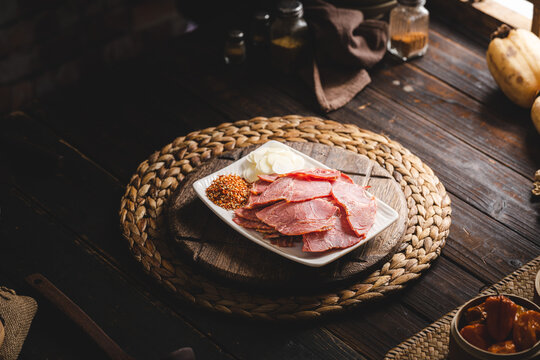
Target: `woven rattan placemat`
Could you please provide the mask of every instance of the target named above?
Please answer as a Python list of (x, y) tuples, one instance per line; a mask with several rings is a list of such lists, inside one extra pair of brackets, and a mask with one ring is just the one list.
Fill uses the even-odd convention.
[[(445, 359), (448, 353), (449, 333), (452, 319), (459, 308), (458, 307), (434, 323), (387, 353), (384, 360)], [(481, 295), (500, 293), (505, 293), (517, 295), (528, 299), (532, 301), (534, 296), (536, 275), (540, 268), (540, 257), (538, 257), (497, 283), (483, 291)]]
[[(363, 302), (383, 297), (389, 293), (403, 288), (406, 283), (419, 277), (439, 255), (448, 235), (451, 221), (450, 199), (444, 187), (429, 167), (404, 147), (385, 136), (361, 129), (356, 126), (317, 118), (292, 115), (291, 116), (267, 118), (261, 117), (229, 123), (194, 132), (180, 137), (153, 154), (136, 169), (121, 200), (120, 217), (123, 234), (128, 241), (131, 252), (149, 274), (179, 297), (188, 301), (220, 312), (267, 320), (312, 318), (331, 312), (341, 311)], [(404, 192), (409, 210), (407, 230), (401, 247), (391, 259), (371, 274), (338, 290), (304, 296), (279, 295), (269, 296), (231, 288), (199, 274), (197, 269), (179, 260), (169, 244), (164, 210), (167, 200), (185, 176), (204, 161), (232, 149), (263, 143), (269, 140), (314, 142), (340, 147), (369, 157), (391, 173)]]

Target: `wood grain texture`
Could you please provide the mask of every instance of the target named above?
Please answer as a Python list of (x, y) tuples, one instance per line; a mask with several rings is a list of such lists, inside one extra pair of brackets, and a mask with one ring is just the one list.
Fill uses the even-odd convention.
[[(219, 67), (221, 44), (212, 28), (202, 37), (188, 35), (168, 52), (156, 53), (159, 61), (142, 59), (110, 70), (59, 97), (46, 118), (23, 123), (19, 117), (4, 123), (21, 127), (14, 135), (19, 145), (3, 141), (6, 164), (15, 164), (0, 181), (12, 181), (26, 196), (23, 201), (1, 192), (2, 213), (0, 230), (4, 267), (0, 266), (3, 284), (8, 276), (17, 279), (28, 271), (44, 270), (63, 286), (130, 349), (150, 357), (154, 347), (169, 350), (179, 347), (178, 336), (198, 348), (204, 358), (223, 358), (381, 359), (386, 351), (470, 297), (481, 283), (492, 283), (539, 253), (539, 247), (532, 242), (538, 233), (538, 203), (522, 195), (531, 190), (525, 172), (538, 161), (538, 136), (529, 131), (528, 114), (517, 112), (494, 85), (483, 63), (487, 32), (476, 47), (466, 40), (478, 37), (478, 33), (467, 33), (456, 23), (445, 24), (434, 16), (430, 26), (430, 49), (425, 57), (391, 71), (402, 84), (412, 84), (416, 92), (393, 91), (385, 70), (396, 64), (387, 61), (370, 71), (376, 96), (362, 91), (353, 103), (328, 117), (384, 133), (405, 144), (430, 165), (450, 188), (454, 212), (451, 233), (441, 257), (423, 278), (401, 295), (322, 322), (281, 326), (240, 321), (213, 315), (174, 300), (143, 273), (127, 253), (117, 231), (117, 199), (137, 164), (149, 154), (178, 135), (226, 122), (259, 115), (318, 114), (310, 90), (298, 81)], [(21, 358), (75, 358), (79, 353), (56, 338), (56, 334), (85, 352), (83, 358), (100, 358), (80, 334), (44, 304), (32, 327)], [(139, 325), (129, 318), (133, 313), (148, 326), (130, 336)], [(381, 96), (399, 101), (388, 109), (389, 101), (377, 106)], [(433, 134), (427, 144), (418, 143), (418, 135)], [(125, 307), (117, 314), (106, 310), (119, 304)], [(53, 335), (48, 324), (57, 322), (58, 333)], [(105, 300), (95, 289), (110, 291)], [(12, 134), (4, 130), (0, 134), (10, 140)], [(204, 335), (209, 341), (202, 341), (192, 334)], [(41, 132), (42, 123), (54, 130)], [(106, 171), (121, 180), (112, 182)], [(427, 123), (428, 131), (416, 130)], [(228, 355), (216, 351), (215, 344)]]
[[(352, 100), (347, 107), (334, 112), (328, 117), (343, 123), (351, 123), (377, 132), (391, 133), (393, 138), (403, 144), (412, 151), (423, 156), (423, 160), (432, 165), (443, 181), (448, 184), (451, 192), (471, 201), (475, 207), (482, 209), (486, 214), (515, 229), (528, 238), (536, 242), (538, 224), (535, 219), (536, 211), (533, 204), (529, 201), (530, 181), (498, 161), (490, 154), (474, 149), (469, 143), (475, 139), (462, 139), (449, 133), (445, 126), (437, 122), (438, 114), (429, 114), (430, 121), (395, 102), (390, 92), (377, 90), (367, 87), (361, 95)], [(300, 96), (305, 100), (309, 94), (309, 90), (296, 81), (271, 78), (245, 72), (233, 75), (228, 73), (223, 74), (209, 71), (205, 72), (205, 84), (198, 81), (201, 75), (197, 73), (195, 60), (189, 60), (190, 72), (179, 72), (173, 81), (180, 81), (200, 96), (205, 96), (217, 109), (238, 118), (247, 112), (256, 113), (260, 105), (271, 100), (279, 106), (295, 106), (298, 111), (303, 111), (307, 106), (300, 106), (291, 99)], [(528, 134), (525, 140), (532, 157), (536, 157), (538, 143), (534, 142), (537, 137), (535, 133), (526, 131), (531, 125), (514, 120), (513, 124), (524, 128), (523, 132)], [(223, 83), (226, 78), (230, 85), (226, 91), (213, 90), (220, 87), (211, 85), (214, 80), (218, 83)], [(261, 79), (275, 85), (272, 89), (261, 90)], [(470, 119), (481, 127), (482, 117)], [(254, 84), (253, 91), (247, 92), (242, 90)], [(501, 115), (501, 122), (509, 120)], [(203, 63), (203, 72), (209, 64)], [(478, 172), (483, 173), (482, 177), (475, 176)], [(394, 91), (405, 91), (399, 88)], [(283, 96), (284, 92), (290, 96)]]
[(126, 353), (86, 314), (83, 310), (46, 278), (41, 274), (31, 274), (26, 279), (27, 283), (31, 286), (66, 315), (88, 335), (92, 338), (95, 342), (107, 355), (110, 359), (119, 360), (133, 360), (135, 359)]
[[(533, 128), (528, 111), (523, 111), (516, 108), (512, 113), (511, 117), (502, 116), (501, 111), (481, 103), (445, 84), (415, 67), (409, 66), (389, 66), (383, 68), (372, 77), (374, 88), (384, 94), (392, 93), (392, 99), (438, 126), (444, 127), (448, 132), (469, 144), (479, 151), (487, 154), (510, 166), (515, 170), (526, 176), (534, 172), (540, 163), (540, 152), (531, 151)], [(501, 99), (504, 104), (507, 99)], [(432, 60), (435, 64), (440, 62)]]
[[(207, 359), (230, 358), (229, 348), (240, 358), (258, 358), (261, 353), (267, 354), (268, 358), (294, 358), (299, 351), (308, 359), (358, 359), (360, 355), (333, 334), (321, 328), (303, 327), (284, 330), (278, 326), (267, 326), (219, 316), (177, 301), (164, 289), (144, 274), (140, 266), (133, 261), (117, 231), (117, 209), (120, 187), (109, 175), (71, 147), (67, 146), (52, 132), (34, 119), (18, 112), (9, 117), (9, 125), (2, 134), (11, 142), (0, 144), (20, 144), (9, 158), (3, 158), (8, 166), (6, 176), (28, 194), (23, 200), (12, 199), (5, 189), (0, 194), (4, 206), (9, 207), (9, 212), (2, 210), (0, 234), (10, 242), (1, 242), (4, 266), (13, 266), (15, 274), (26, 274), (38, 270), (43, 271), (58, 284), (69, 290), (69, 294), (106, 330), (122, 339), (119, 343), (131, 352), (151, 358), (157, 349), (166, 353), (183, 346), (193, 346), (197, 354)], [(89, 349), (95, 346), (68, 320), (58, 321), (59, 313), (46, 304), (40, 306), (41, 321), (34, 321), (29, 337), (28, 355), (20, 358), (37, 359), (44, 353), (55, 354), (66, 359), (77, 358), (77, 352), (53, 350), (64, 347), (49, 330), (47, 323), (57, 322), (60, 334), (89, 353), (83, 359), (101, 359), (104, 355), (96, 348), (97, 355)], [(117, 317), (103, 310), (108, 306), (119, 307), (114, 298), (120, 293), (125, 295), (119, 302), (126, 305)], [(40, 176), (28, 176), (30, 169), (23, 164), (23, 159), (38, 157), (41, 162), (32, 166), (40, 171)], [(34, 240), (24, 261), (19, 260), (26, 249), (8, 250), (22, 242), (21, 238)], [(49, 258), (63, 254), (50, 271)], [(229, 344), (226, 349), (215, 352), (214, 343)], [(206, 337), (208, 343), (200, 343), (191, 333)], [(64, 273), (70, 264), (78, 264), (74, 272)], [(6, 270), (0, 265), (0, 274), (5, 285)], [(131, 321), (144, 321), (145, 326), (135, 326)], [(80, 278), (86, 279), (83, 286), (78, 286)], [(124, 332), (124, 327), (139, 329)], [(103, 297), (91, 293), (103, 291)], [(387, 349), (396, 344), (387, 342)], [(20, 289), (21, 285), (16, 283), (13, 288)], [(54, 242), (55, 248), (47, 247)], [(124, 280), (118, 284), (117, 277)], [(131, 171), (126, 162), (126, 171)], [(95, 277), (97, 284), (91, 282)]]
[[(184, 346), (193, 346), (203, 358), (233, 359), (230, 355), (223, 352), (208, 336), (196, 331), (190, 323), (153, 302), (143, 293), (106, 261), (100, 258), (93, 249), (89, 248), (68, 229), (57, 223), (40, 207), (31, 207), (32, 200), (9, 187), (1, 187), (0, 194), (2, 201), (2, 216), (0, 220), (0, 233), (3, 240), (0, 244), (0, 274), (19, 279), (14, 285), (18, 292), (30, 295), (38, 300), (39, 309), (22, 352), (21, 359), (43, 358), (43, 354), (50, 354), (50, 358), (77, 359), (103, 359), (107, 356), (76, 326), (60, 312), (25, 286), (24, 277), (38, 270), (42, 272), (93, 318), (126, 352), (134, 354), (141, 358), (151, 359)], [(148, 336), (159, 328), (162, 336)]]
[[(61, 259), (83, 264), (76, 272), (62, 275), (67, 263), (58, 261), (54, 278), (67, 276), (63, 285), (70, 289), (70, 296), (84, 300), (94, 288), (87, 282), (80, 288), (75, 285), (81, 276), (108, 278), (112, 275), (99, 275), (101, 267), (78, 256), (69, 245), (68, 236), (64, 242), (64, 232), (75, 233), (72, 243), (106, 266), (113, 273), (127, 280), (129, 285), (121, 286), (116, 283), (110, 286), (126, 294), (130, 308), (139, 311), (148, 324), (161, 323), (160, 331), (154, 331), (156, 339), (143, 342), (135, 333), (126, 344), (133, 350), (141, 352), (139, 346), (159, 347), (171, 351), (180, 346), (192, 346), (196, 343), (185, 335), (179, 336), (186, 341), (178, 344), (176, 335), (184, 332), (172, 325), (186, 320), (191, 324), (194, 332), (206, 334), (216, 343), (227, 344), (226, 354), (230, 352), (240, 358), (258, 358), (262, 352), (269, 359), (288, 359), (302, 354), (301, 359), (358, 359), (362, 356), (348, 344), (323, 327), (306, 325), (290, 326), (263, 324), (222, 317), (177, 301), (151, 278), (144, 276), (140, 267), (130, 257), (123, 242), (119, 241), (115, 226), (106, 219), (116, 217), (117, 205), (116, 184), (108, 175), (70, 147), (64, 146), (54, 134), (33, 118), (19, 113), (10, 117), (9, 126), (3, 134), (12, 139), (11, 144), (22, 143), (4, 163), (21, 165), (8, 168), (7, 176), (29, 195), (24, 200), (29, 207), (17, 213), (13, 226), (24, 229), (21, 236), (35, 239), (37, 244), (45, 245), (38, 240), (54, 238), (57, 245), (51, 254), (57, 253), (68, 254)], [(42, 335), (47, 332), (46, 321), (53, 322), (57, 314), (44, 304), (40, 309), (42, 321), (33, 324), (36, 333), (30, 333), (29, 358), (33, 359), (44, 353), (54, 353), (54, 346), (63, 346), (54, 342), (54, 334)], [(28, 176), (29, 169), (22, 164), (25, 158), (39, 156), (38, 148), (50, 155), (49, 164), (56, 164), (55, 159), (65, 159), (57, 166), (41, 166), (39, 177)], [(48, 256), (30, 257), (31, 265), (18, 260), (20, 254), (7, 251), (18, 272), (25, 273), (48, 267)], [(395, 328), (392, 323), (372, 321), (357, 328), (358, 334), (368, 335), (376, 324), (379, 333), (390, 332)], [(409, 307), (408, 321), (416, 323), (416, 327), (402, 330), (402, 337), (414, 335), (414, 330), (430, 323)], [(409, 306), (388, 304), (382, 309), (370, 308), (373, 319), (388, 311), (396, 314)], [(377, 350), (375, 358), (381, 358), (385, 350), (399, 343), (398, 337), (381, 340), (384, 345)], [(96, 315), (103, 301), (84, 302), (84, 309), (92, 309), (95, 319), (102, 319)], [(51, 231), (44, 231), (44, 226), (34, 211), (47, 218), (46, 212), (51, 214)], [(67, 320), (57, 325), (77, 338), (77, 329)], [(17, 202), (0, 193), (5, 205), (14, 210), (18, 208)], [(21, 240), (5, 226), (5, 238), (17, 243)], [(112, 318), (121, 331), (126, 322), (126, 318)], [(39, 255), (48, 254), (40, 247), (30, 246), (32, 256), (34, 249)], [(144, 295), (141, 305), (129, 289)], [(219, 357), (206, 351), (202, 354), (211, 358)], [(85, 350), (93, 345), (76, 343)], [(75, 358), (74, 354), (69, 353), (63, 358)], [(101, 358), (90, 353), (88, 358)], [(443, 303), (444, 298), (438, 298), (436, 302)], [(121, 312), (129, 318), (130, 312)], [(11, 219), (4, 211), (4, 218)], [(338, 323), (339, 317), (330, 323)], [(124, 163), (127, 172), (129, 164)], [(28, 228), (24, 224), (34, 224)], [(109, 323), (107, 329), (114, 328)], [(102, 284), (111, 283), (110, 279)]]
[[(406, 200), (399, 185), (385, 169), (374, 163), (368, 182), (370, 192), (396, 210), (399, 215), (399, 219), (369, 242), (335, 262), (320, 268), (313, 268), (293, 262), (269, 251), (241, 236), (214, 215), (197, 197), (192, 186), (195, 181), (224, 167), (252, 151), (257, 147), (249, 147), (227, 153), (194, 171), (175, 192), (170, 200), (168, 213), (169, 225), (172, 235), (179, 247), (190, 260), (211, 273), (236, 282), (259, 288), (277, 287), (283, 289), (293, 289), (318, 288), (365, 274), (379, 264), (389, 259), (398, 247), (405, 232), (408, 212)], [(356, 183), (362, 184), (365, 178), (364, 174), (370, 163), (369, 158), (342, 149), (320, 144), (304, 143), (288, 143), (286, 144), (327, 165), (350, 175)]]

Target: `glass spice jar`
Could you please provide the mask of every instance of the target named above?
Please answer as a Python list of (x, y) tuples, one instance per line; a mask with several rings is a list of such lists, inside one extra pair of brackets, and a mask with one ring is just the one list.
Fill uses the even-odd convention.
[(268, 56), (268, 52), (270, 29), (270, 14), (265, 11), (259, 11), (254, 14), (252, 21), (249, 45), (250, 61), (252, 60), (257, 63), (266, 62)]
[(274, 68), (281, 72), (288, 74), (292, 73), (297, 70), (303, 60), (305, 59), (309, 36), (307, 24), (303, 17), (303, 6), (301, 2), (294, 0), (290, 1), (283, 1), (278, 6), (276, 19), (272, 24), (270, 28), (270, 41), (271, 61)]
[(393, 9), (390, 13), (389, 22), (389, 32), (388, 51), (404, 61), (424, 55), (428, 47), (429, 12), (424, 6), (426, 0), (398, 0), (398, 6)]
[(251, 45), (255, 47), (263, 47), (267, 45), (269, 38), (270, 18), (270, 14), (265, 11), (258, 11), (254, 14), (252, 22), (250, 41)]
[(228, 32), (228, 36), (225, 43), (224, 56), (225, 63), (229, 65), (235, 65), (240, 64), (244, 62), (246, 58), (246, 47), (244, 39), (244, 33), (239, 30), (232, 30)]

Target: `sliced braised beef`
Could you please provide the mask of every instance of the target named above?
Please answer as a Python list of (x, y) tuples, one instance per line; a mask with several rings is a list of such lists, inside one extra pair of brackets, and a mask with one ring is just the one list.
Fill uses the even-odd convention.
[(282, 177), (270, 184), (263, 193), (256, 198), (250, 198), (246, 207), (251, 208), (283, 200), (290, 202), (300, 202), (316, 198), (329, 196), (331, 192), (332, 186), (328, 181), (312, 181), (289, 177)]
[(360, 237), (365, 236), (374, 223), (377, 208), (375, 197), (369, 197), (366, 192), (364, 187), (355, 184), (351, 184), (340, 181), (335, 181), (332, 186), (332, 195), (345, 211), (347, 216), (347, 220), (355, 234)]
[(235, 216), (232, 220), (237, 224), (245, 228), (251, 229), (262, 230), (272, 230), (274, 229), (270, 226), (259, 220), (249, 220), (241, 217)]
[(295, 171), (282, 175), (281, 176), (295, 177), (310, 180), (320, 180), (335, 181), (340, 177), (342, 173), (338, 170), (332, 169), (314, 168), (316, 169), (311, 169)]
[(328, 230), (333, 227), (333, 217), (338, 208), (332, 204), (330, 200), (324, 199), (316, 199), (293, 203), (287, 202), (282, 202), (266, 207), (257, 213), (257, 217), (265, 223), (271, 226), (284, 235), (300, 235), (312, 232)]
[(266, 189), (271, 183), (264, 180), (257, 180), (252, 186), (250, 191), (251, 191), (252, 194), (256, 194), (257, 195), (263, 193)]
[(310, 169), (279, 175), (260, 175), (258, 180), (253, 184), (247, 205), (243, 208), (235, 210), (234, 221), (241, 226), (255, 230), (262, 234), (264, 238), (279, 246), (294, 246), (294, 242), (303, 240), (303, 252), (321, 252), (336, 248), (346, 248), (356, 244), (366, 237), (367, 233), (374, 223), (376, 212), (376, 200), (367, 195), (364, 187), (356, 185), (350, 177), (336, 170), (322, 169)]
[(280, 177), (280, 175), (276, 174), (260, 174), (262, 175), (258, 175), (259, 179), (263, 181), (270, 182), (270, 183), (275, 181), (276, 179)]
[(254, 209), (240, 208), (235, 210), (234, 209), (234, 214), (239, 217), (249, 220), (253, 220), (256, 221), (260, 220), (256, 217), (256, 212), (260, 210), (261, 209)]
[(347, 183), (354, 184), (354, 181), (347, 175), (343, 173), (341, 173), (340, 177), (335, 181), (342, 181)]
[(276, 179), (284, 177), (293, 177), (300, 178), (308, 180), (319, 180), (334, 181), (339, 178), (342, 173), (340, 171), (332, 169), (314, 168), (316, 169), (312, 169), (300, 170), (291, 172), (284, 174), (258, 175), (259, 179), (268, 182), (274, 182)]
[(352, 231), (351, 227), (346, 218), (344, 211), (340, 208), (334, 217), (333, 222), (334, 227), (326, 231), (309, 233), (303, 235), (303, 251), (308, 252), (321, 252), (336, 248), (346, 248), (354, 245), (361, 241), (364, 237), (359, 237)]
[(257, 202), (261, 195), (253, 194), (251, 193), (245, 206), (243, 207), (246, 209), (250, 209), (258, 207), (258, 205), (254, 204)]
[(292, 247), (296, 244), (294, 243), (302, 240), (301, 237), (291, 236), (282, 236), (278, 237), (272, 238), (269, 239), (272, 244), (281, 247)]
[(284, 235), (274, 230), (275, 231), (267, 232), (260, 232), (264, 234), (263, 237), (263, 238), (268, 239), (272, 239), (277, 238), (285, 236)]

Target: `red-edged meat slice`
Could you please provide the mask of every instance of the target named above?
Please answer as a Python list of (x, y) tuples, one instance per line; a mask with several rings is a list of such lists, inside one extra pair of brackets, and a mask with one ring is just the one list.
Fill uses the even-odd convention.
[(294, 171), (280, 176), (294, 177), (303, 178), (301, 179), (320, 180), (335, 181), (340, 177), (341, 173), (340, 171), (333, 169), (314, 168), (316, 169), (311, 169)]
[(246, 204), (244, 207), (246, 209), (250, 209), (255, 208), (260, 206), (256, 204), (259, 202), (258, 201), (261, 196), (260, 194), (258, 195), (254, 194), (250, 194), (250, 195)]
[(340, 181), (352, 184), (354, 184), (354, 181), (347, 175), (343, 173), (341, 173), (340, 177), (335, 181)]
[(293, 247), (295, 242), (299, 241), (298, 237), (292, 236), (282, 236), (274, 238), (269, 238), (270, 242), (274, 245), (276, 245), (280, 247)]
[(284, 235), (300, 235), (312, 232), (328, 230), (333, 226), (333, 215), (339, 210), (327, 199), (315, 199), (296, 203), (283, 202), (266, 207), (257, 213), (257, 217), (265, 223), (271, 226)]
[(311, 181), (289, 177), (282, 177), (270, 184), (266, 190), (262, 194), (255, 198), (252, 195), (248, 201), (247, 208), (251, 208), (271, 203), (282, 200), (289, 202), (300, 202), (317, 198), (325, 197), (330, 195), (333, 186), (327, 181)]
[(259, 220), (253, 221), (255, 220), (249, 220), (241, 217), (235, 216), (232, 220), (237, 224), (245, 228), (251, 229), (262, 230), (272, 230), (272, 227), (266, 224)]
[(335, 215), (333, 220), (334, 226), (332, 229), (320, 232), (314, 232), (303, 235), (303, 252), (321, 252), (336, 248), (346, 248), (354, 245), (361, 241), (366, 236), (359, 237), (353, 232), (344, 212), (340, 207), (340, 211)]
[(279, 234), (276, 230), (272, 228), (273, 229), (256, 229), (256, 231), (262, 234)]
[(275, 181), (276, 179), (280, 177), (280, 175), (276, 174), (260, 174), (262, 175), (258, 175), (259, 179), (264, 181), (266, 182), (270, 182), (270, 183)]
[(263, 238), (266, 239), (273, 239), (277, 238), (284, 237), (284, 235), (276, 231), (273, 232), (265, 233), (264, 232)]
[(351, 184), (340, 181), (335, 181), (332, 186), (332, 194), (335, 199), (343, 208), (347, 215), (347, 220), (355, 234), (359, 236), (364, 236), (372, 226), (375, 220), (376, 211), (377, 207), (375, 198), (367, 195), (365, 188), (355, 184)]
[(255, 221), (259, 221), (259, 220), (256, 216), (256, 211), (257, 213), (260, 209), (239, 208), (239, 209), (234, 210), (235, 215), (242, 218), (249, 220)]
[(257, 180), (252, 186), (250, 191), (251, 191), (252, 194), (256, 194), (257, 195), (263, 193), (266, 189), (271, 183), (264, 180)]

